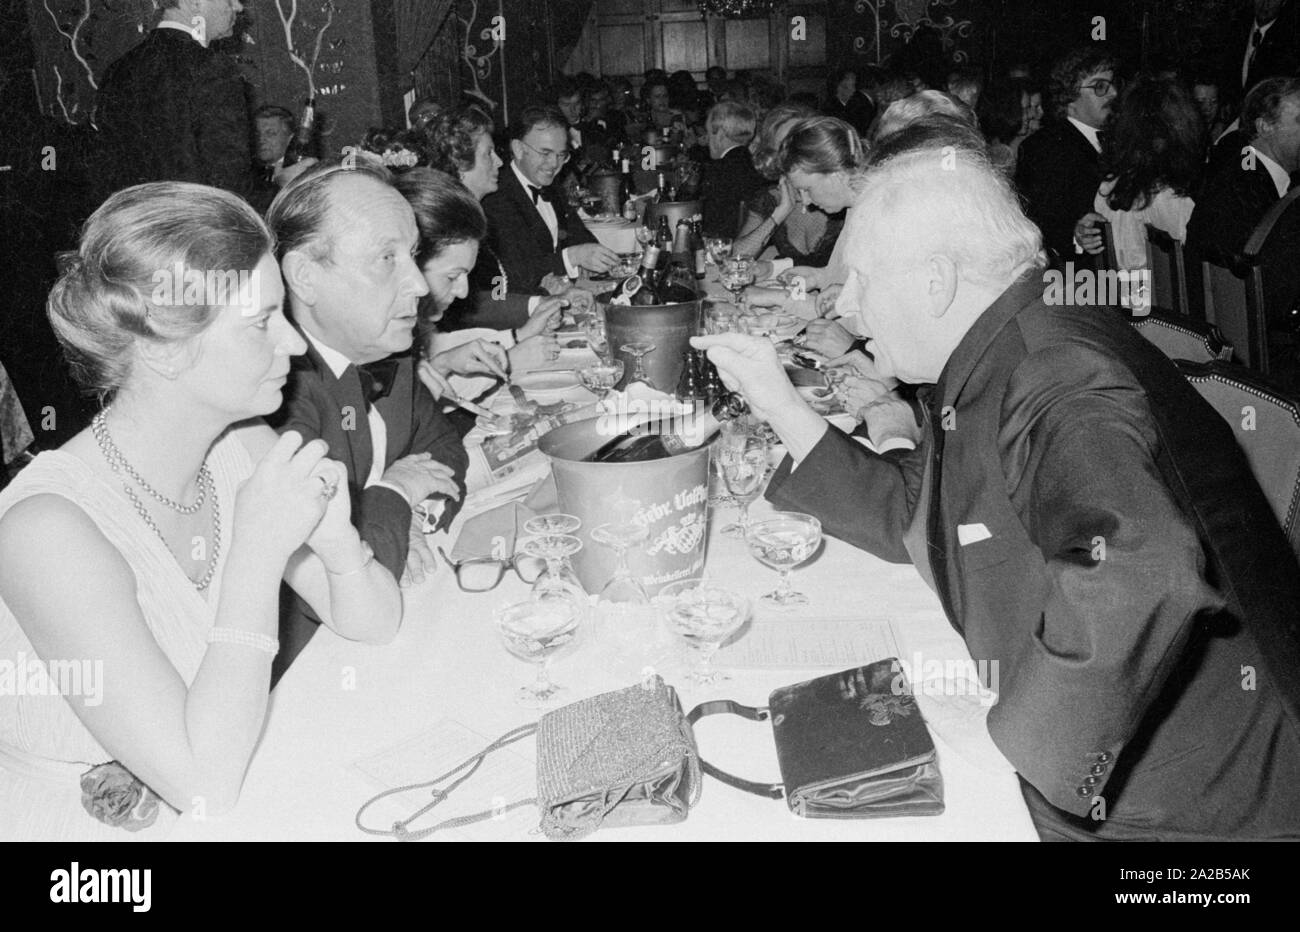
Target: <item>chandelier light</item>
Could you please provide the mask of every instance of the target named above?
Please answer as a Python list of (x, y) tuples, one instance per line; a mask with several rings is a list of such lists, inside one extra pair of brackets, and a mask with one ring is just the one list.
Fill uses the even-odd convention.
[(743, 18), (767, 16), (780, 4), (782, 0), (699, 0), (698, 5), (701, 13), (707, 15), (711, 14), (731, 18)]

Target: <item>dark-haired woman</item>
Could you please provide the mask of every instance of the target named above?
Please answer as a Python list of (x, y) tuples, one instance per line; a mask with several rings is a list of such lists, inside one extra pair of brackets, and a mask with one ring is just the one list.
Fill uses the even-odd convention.
[(351, 522), (346, 468), (325, 457), (326, 445), (290, 431), (278, 438), (259, 418), (279, 408), (291, 358), (307, 346), (282, 312), (284, 291), (268, 228), (247, 203), (221, 189), (164, 181), (114, 193), (87, 221), (78, 250), (47, 300), (51, 323), (82, 387), (109, 401), (89, 427), (58, 450), (39, 454), (0, 495), (0, 667), (20, 671), (30, 690), (0, 690), (0, 835), (6, 839), (122, 840), (163, 835), (181, 811), (214, 815), (234, 805), (265, 720), (282, 578), (304, 597), (327, 625), (350, 639), (384, 643), (396, 634), (402, 611), (397, 582), (368, 552)]
[(1147, 78), (1139, 80), (1126, 89), (1107, 128), (1101, 158), (1102, 182), (1097, 193), (1093, 214), (1085, 215), (1076, 229), (1076, 236), (1089, 252), (1098, 253), (1104, 248), (1094, 225), (1099, 219), (1110, 221), (1116, 248), (1116, 258), (1121, 270), (1149, 268), (1145, 228), (1149, 224), (1183, 242), (1194, 205), (1191, 195), (1199, 182), (1204, 148), (1204, 127), (1193, 98), (1179, 83)]

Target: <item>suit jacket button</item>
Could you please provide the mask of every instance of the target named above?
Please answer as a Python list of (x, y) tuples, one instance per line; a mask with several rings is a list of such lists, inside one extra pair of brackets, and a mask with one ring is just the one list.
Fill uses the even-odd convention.
[(1096, 786), (1100, 779), (1096, 776), (1090, 775), (1085, 777), (1083, 782), (1086, 787), (1091, 787)]
[(1113, 758), (1109, 752), (1102, 751), (1095, 756), (1098, 763), (1104, 764), (1109, 763)]
[(1081, 798), (1086, 798), (1092, 795), (1092, 792), (1089, 786), (1078, 786), (1075, 794)]
[(1107, 765), (1098, 763), (1092, 766), (1090, 769), (1091, 774), (1100, 776), (1105, 773), (1107, 769)]

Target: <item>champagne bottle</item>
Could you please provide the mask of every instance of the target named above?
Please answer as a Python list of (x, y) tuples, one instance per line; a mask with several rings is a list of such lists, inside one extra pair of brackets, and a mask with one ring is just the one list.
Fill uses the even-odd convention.
[(702, 282), (706, 275), (706, 252), (702, 234), (700, 217), (695, 217), (691, 225), (690, 240), (690, 249), (692, 257), (693, 273), (696, 280)]
[(628, 303), (637, 306), (647, 306), (661, 303), (657, 283), (657, 267), (660, 261), (661, 251), (655, 242), (646, 243), (638, 271), (624, 281), (620, 295), (626, 294), (629, 299)]
[(586, 458), (585, 462), (619, 463), (642, 462), (669, 457), (704, 446), (719, 432), (722, 422), (739, 416), (749, 409), (737, 395), (716, 400), (712, 405), (697, 404), (691, 414), (676, 418), (663, 418), (640, 424), (608, 441)]
[(678, 402), (692, 404), (702, 400), (698, 382), (698, 372), (699, 366), (698, 353), (694, 348), (689, 348), (683, 353), (681, 374), (678, 381), (676, 393)]
[(691, 245), (690, 240), (691, 232), (690, 221), (684, 217), (678, 220), (675, 231), (672, 251), (675, 258), (688, 259), (691, 254)]
[(673, 241), (672, 231), (669, 225), (667, 216), (660, 216), (658, 222), (655, 242), (662, 253), (669, 253), (672, 251)]
[(661, 171), (657, 175), (657, 184), (656, 203), (664, 202), (668, 200), (666, 189), (665, 173)]
[(306, 155), (312, 141), (315, 119), (315, 97), (306, 101), (300, 122), (286, 148), (282, 161), (283, 167), (288, 167), (297, 163)]

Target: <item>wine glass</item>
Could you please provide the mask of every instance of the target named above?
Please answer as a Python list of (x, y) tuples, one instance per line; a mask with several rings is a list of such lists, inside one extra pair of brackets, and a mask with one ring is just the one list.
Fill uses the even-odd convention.
[(670, 631), (696, 652), (696, 665), (687, 678), (697, 685), (707, 685), (729, 679), (729, 675), (712, 667), (712, 659), (723, 643), (745, 624), (751, 613), (750, 602), (741, 595), (707, 580), (696, 578), (673, 583), (665, 587), (655, 600), (664, 606)]
[(573, 515), (562, 513), (548, 513), (528, 518), (524, 524), (524, 529), (527, 534), (534, 535), (563, 534), (575, 534), (581, 527), (581, 519)]
[(608, 361), (608, 351), (607, 328), (604, 312), (598, 308), (584, 320), (581, 327), (591, 349), (602, 361)]
[(582, 385), (589, 391), (597, 395), (600, 402), (604, 403), (612, 392), (614, 387), (622, 376), (624, 367), (622, 360), (616, 359), (610, 362), (601, 360), (594, 364), (582, 367), (577, 370), (577, 374)]
[(726, 489), (741, 509), (736, 522), (723, 528), (721, 534), (731, 538), (744, 538), (750, 522), (749, 507), (761, 493), (767, 475), (769, 440), (746, 418), (738, 418), (723, 424), (721, 437), (716, 448), (721, 464), (721, 471)]
[(724, 286), (733, 296), (734, 301), (744, 313), (745, 303), (742, 296), (744, 289), (756, 279), (750, 260), (741, 258), (732, 258), (727, 260), (723, 266), (720, 280)]
[(655, 239), (655, 232), (649, 225), (642, 225), (636, 229), (635, 234), (636, 240), (642, 249)]
[(517, 694), (517, 702), (532, 707), (544, 705), (566, 688), (551, 682), (548, 673), (548, 663), (551, 657), (576, 639), (581, 615), (575, 606), (562, 600), (539, 601), (530, 600), (501, 607), (493, 615), (499, 634), (506, 649), (517, 658), (537, 665), (537, 676), (534, 682), (521, 688)]
[(634, 365), (632, 373), (627, 382), (627, 387), (635, 382), (640, 381), (650, 388), (655, 388), (643, 367), (643, 357), (656, 349), (654, 342), (638, 341), (621, 345), (620, 350), (632, 356), (634, 360)]
[(631, 574), (627, 557), (630, 548), (647, 540), (649, 536), (649, 529), (645, 524), (636, 522), (633, 517), (640, 508), (640, 501), (618, 502), (615, 507), (616, 520), (593, 528), (591, 535), (593, 541), (611, 548), (615, 552), (616, 565), (614, 574), (601, 591), (600, 598), (605, 601), (644, 604), (648, 603), (649, 597), (641, 582)]
[(706, 258), (715, 266), (721, 269), (731, 256), (734, 241), (730, 238), (717, 236), (712, 236), (704, 239), (707, 254)]
[(809, 602), (807, 596), (792, 589), (789, 579), (791, 569), (809, 559), (816, 551), (822, 542), (822, 528), (818, 519), (809, 515), (792, 512), (780, 512), (771, 517), (750, 525), (746, 533), (746, 541), (752, 555), (765, 565), (779, 571), (780, 577), (777, 589), (761, 597), (763, 601), (778, 609)]
[(533, 584), (532, 596), (535, 601), (559, 601), (572, 603), (580, 616), (584, 614), (588, 604), (587, 595), (568, 561), (568, 557), (582, 549), (582, 542), (578, 537), (567, 534), (547, 534), (525, 539), (522, 543), (522, 549), (527, 555), (545, 560), (546, 568)]

